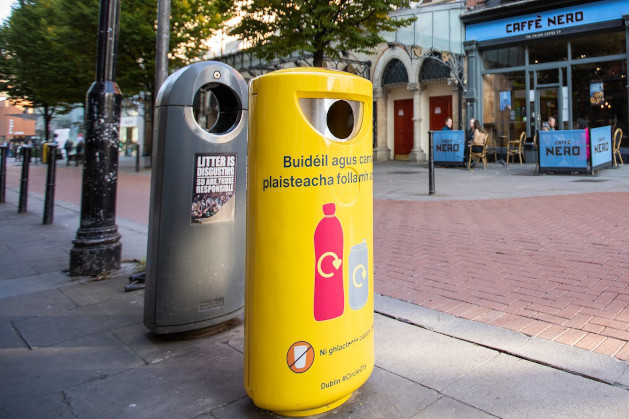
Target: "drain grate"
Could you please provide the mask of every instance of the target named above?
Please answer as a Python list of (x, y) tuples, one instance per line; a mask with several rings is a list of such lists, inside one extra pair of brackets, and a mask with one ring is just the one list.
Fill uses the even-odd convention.
[(608, 179), (580, 179), (572, 181), (575, 182), (586, 182), (590, 183), (603, 182), (608, 181)]

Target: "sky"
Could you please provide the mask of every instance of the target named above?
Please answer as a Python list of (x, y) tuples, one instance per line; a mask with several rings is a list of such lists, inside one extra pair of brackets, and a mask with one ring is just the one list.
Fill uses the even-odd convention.
[(0, 23), (4, 22), (8, 17), (11, 11), (11, 7), (15, 2), (16, 4), (16, 0), (0, 0)]

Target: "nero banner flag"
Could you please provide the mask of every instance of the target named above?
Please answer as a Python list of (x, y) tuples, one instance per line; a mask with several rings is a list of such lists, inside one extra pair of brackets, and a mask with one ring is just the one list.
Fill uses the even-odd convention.
[(549, 170), (555, 169), (572, 170), (576, 171), (587, 170), (587, 161), (586, 130), (563, 130), (561, 131), (539, 131), (540, 170), (548, 169)]
[(230, 220), (234, 220), (235, 206), (235, 201), (233, 197), (236, 184), (236, 169), (237, 157), (236, 153), (217, 154), (207, 153), (195, 153), (193, 196), (191, 208), (191, 223), (205, 223)]
[(590, 130), (591, 156), (592, 170), (596, 170), (612, 166), (612, 145), (611, 126), (604, 126), (602, 127), (594, 128)]
[(433, 156), (434, 162), (438, 164), (457, 163), (462, 163), (464, 158), (465, 148), (465, 131), (446, 130), (441, 131), (433, 131)]

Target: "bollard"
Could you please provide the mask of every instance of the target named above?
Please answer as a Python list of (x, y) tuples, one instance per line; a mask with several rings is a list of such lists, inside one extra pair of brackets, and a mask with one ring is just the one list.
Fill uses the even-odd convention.
[(53, 223), (54, 213), (54, 195), (55, 189), (56, 167), (56, 162), (57, 144), (51, 144), (48, 148), (48, 159), (47, 176), (44, 207), (43, 224), (46, 225)]
[(429, 131), (429, 195), (435, 195), (434, 168), (434, 164), (433, 141), (433, 131)]
[(287, 416), (302, 416), (322, 413), (342, 404), (369, 378), (374, 365), (373, 315), (373, 247), (372, 84), (366, 79), (343, 72), (313, 68), (295, 68), (269, 73), (250, 81), (250, 133), (248, 153), (247, 254), (244, 381), (246, 390), (256, 406)]
[(27, 201), (28, 187), (29, 167), (31, 156), (32, 146), (23, 146), (22, 149), (22, 161), (23, 159), (22, 169), (19, 198), (18, 213), (23, 213), (27, 212)]
[(0, 148), (0, 203), (5, 203), (6, 179), (6, 168), (7, 152), (8, 146), (3, 144)]
[(140, 172), (140, 147), (139, 143), (136, 143), (136, 153), (135, 166), (135, 170), (136, 172)]

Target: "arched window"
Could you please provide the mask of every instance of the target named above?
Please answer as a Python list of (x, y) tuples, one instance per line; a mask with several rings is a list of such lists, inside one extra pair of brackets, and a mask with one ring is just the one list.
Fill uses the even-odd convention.
[(406, 69), (404, 65), (401, 61), (397, 59), (392, 59), (387, 65), (384, 71), (383, 78), (383, 86), (391, 86), (404, 84), (408, 84), (408, 74)]
[(428, 58), (424, 60), (424, 61), (420, 71), (419, 80), (420, 83), (424, 83), (445, 80), (449, 77), (451, 71), (449, 67), (445, 64), (437, 60)]

